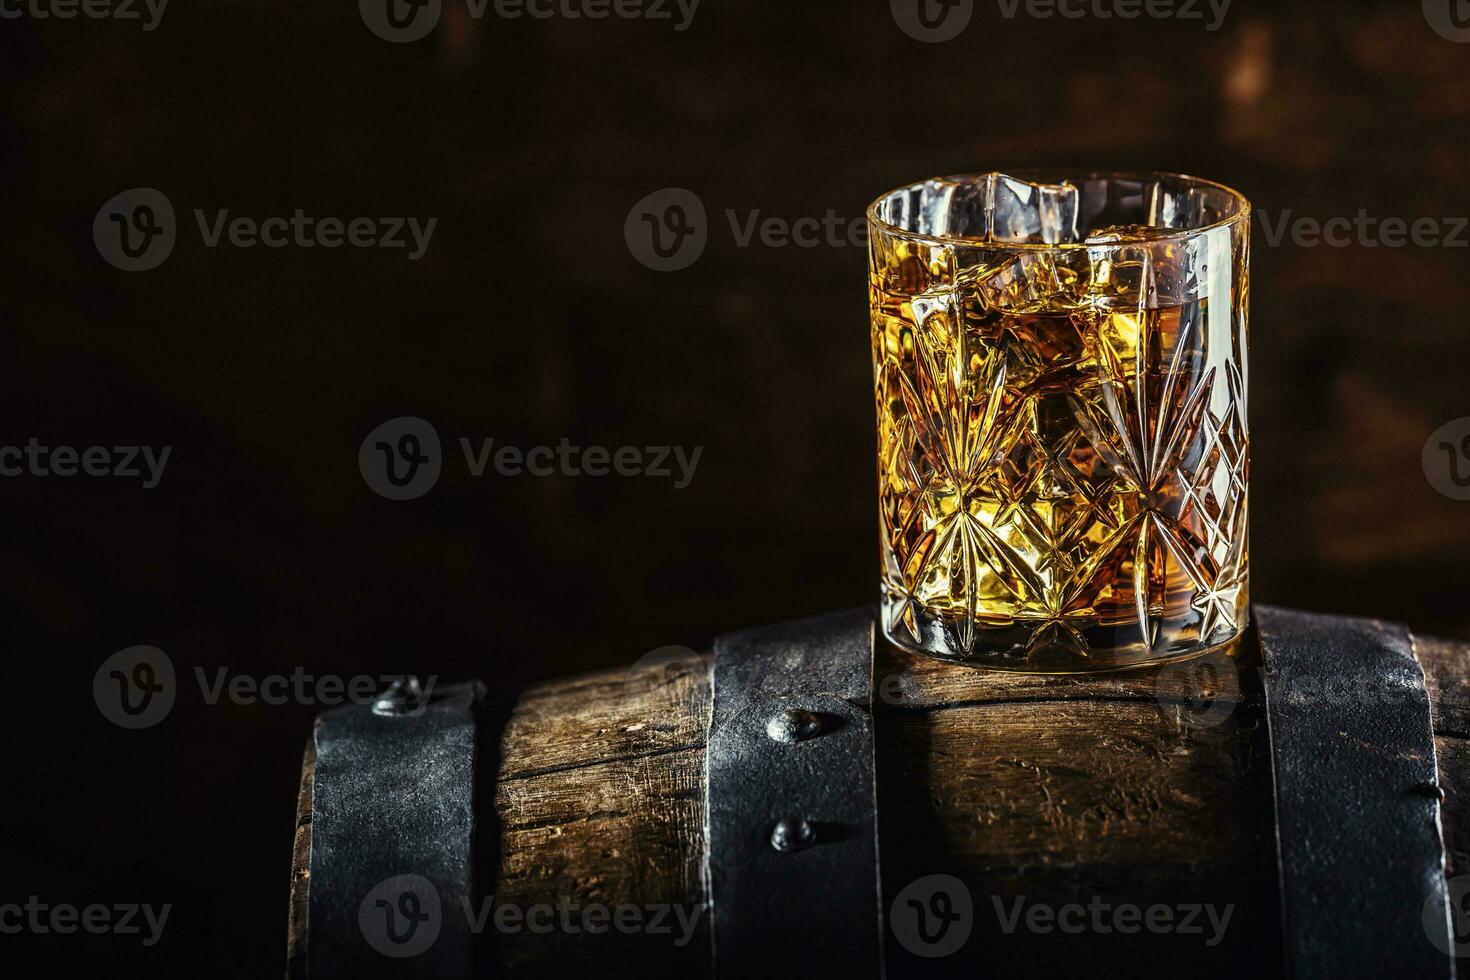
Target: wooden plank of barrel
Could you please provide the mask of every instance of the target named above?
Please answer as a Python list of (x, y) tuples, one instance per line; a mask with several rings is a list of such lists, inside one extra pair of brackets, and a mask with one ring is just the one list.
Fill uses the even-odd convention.
[[(1281, 956), (1269, 747), (1247, 654), (1242, 657), (1240, 705), (1203, 725), (1160, 696), (1161, 668), (1080, 676), (1039, 676), (978, 671), (909, 655), (881, 643), (874, 672), (881, 860), (886, 906), (907, 883), (933, 873), (953, 873), (971, 887), (976, 925), (969, 947), (925, 975), (1033, 975), (1059, 969), (1099, 976), (1189, 968), (1197, 975), (1280, 974)], [(709, 976), (710, 952), (704, 862), (704, 748), (711, 703), (709, 656), (683, 664), (603, 672), (532, 687), (514, 698), (501, 725), (481, 736), (486, 765), (479, 798), (493, 801), (493, 815), (481, 813), (477, 848), (494, 905), (519, 909), (510, 929), (489, 925), (480, 955), (493, 961), (484, 975), (636, 977)], [(1440, 771), (1448, 876), (1470, 871), (1470, 645), (1416, 637), (1430, 695)], [(303, 769), (292, 877), (287, 976), (304, 978), (313, 761), (309, 747)], [(1172, 934), (1120, 933), (1106, 911), (1080, 934), (1065, 933), (1053, 921), (1058, 908), (1102, 903), (1109, 907), (1165, 905), (1174, 911)], [(1199, 934), (1177, 929), (1193, 904), (1232, 912), (1223, 933), (1198, 912)], [(523, 915), (536, 905), (570, 909), (560, 924), (543, 933), (527, 928)], [(662, 905), (681, 910), (663, 913), (664, 933), (646, 929)], [(608, 909), (607, 917), (584, 918), (593, 905)], [(1350, 915), (1351, 882), (1344, 882), (1345, 915)], [(1029, 921), (1036, 906), (1052, 912)]]

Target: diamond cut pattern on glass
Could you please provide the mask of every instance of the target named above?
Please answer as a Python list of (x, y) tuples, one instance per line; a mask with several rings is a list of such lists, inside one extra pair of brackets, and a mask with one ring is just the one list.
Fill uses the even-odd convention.
[(1232, 295), (1171, 301), (1155, 278), (1154, 251), (1107, 249), (1058, 252), (981, 251), (975, 264), (910, 278), (928, 286), (905, 302), (874, 284), (874, 338), (879, 426), (886, 630), (922, 648), (926, 621), (943, 622), (966, 656), (1001, 633), (1012, 657), (1136, 658), (1222, 641), (1239, 631), (1246, 595), (1248, 445), (1245, 390), (1245, 316)]

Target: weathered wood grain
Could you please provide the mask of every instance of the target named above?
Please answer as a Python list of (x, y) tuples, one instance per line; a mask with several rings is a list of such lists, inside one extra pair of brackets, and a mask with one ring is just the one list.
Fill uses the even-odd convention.
[(710, 706), (709, 672), (713, 659), (691, 655), (682, 658), (658, 659), (645, 667), (602, 672), (531, 688), (521, 693), (501, 735), (499, 780), (509, 780), (624, 759), (681, 751), (703, 745)]
[(305, 977), (305, 967), (307, 916), (310, 888), (311, 825), (312, 819), (312, 793), (315, 765), (314, 740), (309, 740), (304, 752), (297, 806), (295, 831), (293, 842), (289, 919), (287, 977)]
[(1433, 711), (1433, 721), (1436, 734), (1447, 737), (1470, 738), (1470, 644), (1454, 643), (1437, 639), (1415, 637), (1415, 649), (1424, 667)]
[[(1222, 976), (1254, 963), (1269, 974), (1279, 960), (1269, 757), (1251, 648), (1172, 667), (1083, 676), (1040, 676), (973, 671), (883, 647), (876, 670), (882, 858), (887, 899), (916, 877), (942, 871), (963, 877), (975, 894), (978, 938), (946, 967), (953, 971), (1061, 968), (1081, 957), (1103, 974), (1143, 958), (1154, 966)], [(480, 860), (497, 905), (570, 907), (678, 904), (696, 918), (686, 943), (677, 924), (665, 935), (488, 929), (481, 954), (513, 977), (541, 977), (594, 968), (601, 977), (702, 976), (709, 959), (704, 879), (703, 741), (710, 708), (708, 656), (583, 676), (522, 691), (495, 737), (498, 752), (482, 790), (495, 812), (481, 826)], [(1032, 901), (1214, 902), (1235, 908), (1230, 928), (1218, 948), (1171, 937), (1138, 937), (1101, 944), (1072, 937), (1009, 934), (996, 929), (987, 903), (1010, 903), (1021, 895)], [(1451, 874), (1470, 868), (1470, 645), (1418, 637), (1415, 645), (1428, 677), (1445, 799), (1444, 822)], [(305, 759), (293, 866), (290, 964), (300, 970), (309, 864), (311, 757)]]

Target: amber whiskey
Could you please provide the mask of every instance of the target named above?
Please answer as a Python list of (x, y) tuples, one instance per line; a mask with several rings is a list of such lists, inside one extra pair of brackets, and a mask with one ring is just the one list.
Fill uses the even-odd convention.
[(894, 641), (935, 655), (995, 667), (1038, 671), (1099, 669), (1185, 656), (1232, 639), (1245, 624), (1248, 462), (1244, 252), (1228, 226), (1203, 245), (1167, 227), (1133, 223), (1070, 230), (1072, 242), (915, 241), (875, 227), (870, 282), (878, 428), (884, 630)]

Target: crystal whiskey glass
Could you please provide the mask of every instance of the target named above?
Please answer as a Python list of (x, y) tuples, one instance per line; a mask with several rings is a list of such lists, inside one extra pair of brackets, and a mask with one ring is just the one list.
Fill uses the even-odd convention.
[(889, 192), (868, 209), (872, 338), (878, 423), (882, 629), (891, 642), (920, 653), (988, 668), (1050, 673), (1113, 669), (1190, 657), (1236, 638), (1247, 624), (1248, 552), (1247, 306), (1250, 203), (1220, 184), (1171, 174), (993, 173), (928, 180)]

